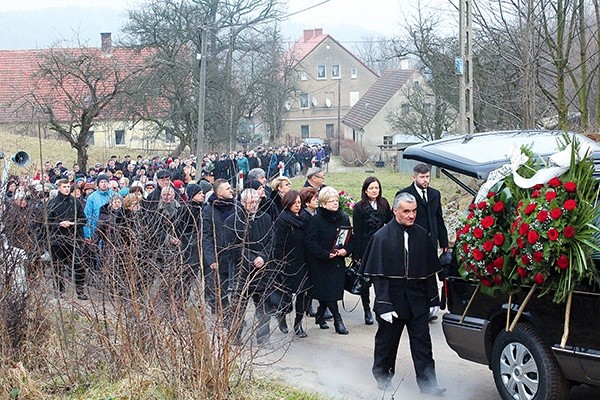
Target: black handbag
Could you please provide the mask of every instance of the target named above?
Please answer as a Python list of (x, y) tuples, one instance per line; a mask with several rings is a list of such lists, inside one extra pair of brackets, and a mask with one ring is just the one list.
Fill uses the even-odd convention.
[(353, 260), (350, 264), (345, 271), (345, 290), (352, 294), (359, 295), (361, 294), (368, 282), (368, 279), (357, 272), (360, 266), (360, 262)]

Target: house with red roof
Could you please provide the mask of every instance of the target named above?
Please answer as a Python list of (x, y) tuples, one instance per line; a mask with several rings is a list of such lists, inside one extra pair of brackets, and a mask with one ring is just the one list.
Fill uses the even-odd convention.
[[(101, 48), (68, 48), (25, 50), (0, 50), (0, 133), (10, 133), (22, 135), (37, 135), (40, 130), (44, 138), (62, 138), (52, 131), (49, 125), (49, 113), (64, 126), (77, 126), (81, 124), (81, 115), (91, 97), (106, 98), (115, 88), (116, 80), (131, 73), (136, 68), (143, 68), (144, 62), (152, 53), (152, 49), (141, 49), (117, 47), (112, 46), (111, 33), (101, 33)], [(177, 147), (176, 138), (157, 137), (149, 123), (139, 122), (119, 101), (115, 101), (103, 108), (94, 116), (92, 128), (87, 137), (88, 144), (110, 148), (120, 147), (138, 150), (169, 150)], [(81, 61), (83, 70), (91, 76), (90, 82), (83, 82), (79, 76), (67, 74), (60, 76), (55, 75), (50, 79), (40, 79), (41, 66), (47, 63), (52, 52), (58, 55), (69, 55), (72, 59)], [(93, 86), (89, 83), (94, 81), (97, 76), (97, 81)], [(153, 101), (153, 107), (157, 108), (157, 102)], [(158, 115), (161, 111), (156, 109)]]
[(298, 76), (299, 91), (296, 98), (286, 103), (287, 114), (282, 134), (288, 143), (297, 143), (309, 137), (333, 141), (341, 134), (341, 119), (359, 100), (377, 80), (378, 74), (371, 69), (356, 56), (331, 36), (323, 33), (323, 29), (306, 29), (302, 36), (289, 50)]

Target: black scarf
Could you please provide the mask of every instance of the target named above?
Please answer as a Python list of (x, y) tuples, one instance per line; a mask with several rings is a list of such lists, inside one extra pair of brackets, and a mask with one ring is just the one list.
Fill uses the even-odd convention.
[(334, 211), (329, 210), (322, 207), (319, 207), (317, 211), (323, 218), (326, 221), (331, 223), (335, 223), (343, 219), (343, 215), (341, 209), (338, 208), (338, 210)]

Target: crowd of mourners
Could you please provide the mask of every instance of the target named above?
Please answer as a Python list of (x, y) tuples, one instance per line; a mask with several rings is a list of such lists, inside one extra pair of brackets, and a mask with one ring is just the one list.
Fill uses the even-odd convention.
[[(351, 226), (348, 218), (339, 208), (337, 191), (324, 185), (325, 166), (329, 160), (330, 148), (324, 147), (273, 148), (206, 155), (199, 166), (194, 156), (180, 159), (155, 157), (151, 159), (112, 156), (105, 165), (96, 164), (84, 172), (75, 164), (70, 170), (61, 162), (48, 162), (33, 176), (12, 176), (6, 183), (2, 221), (3, 234), (10, 245), (25, 251), (29, 260), (51, 261), (54, 267), (54, 280), (59, 295), (65, 292), (66, 275), (72, 274), (78, 300), (88, 300), (90, 276), (97, 278), (108, 267), (116, 290), (120, 296), (132, 291), (136, 285), (142, 288), (168, 273), (172, 280), (165, 288), (175, 300), (185, 304), (195, 283), (202, 279), (205, 299), (213, 312), (227, 311), (229, 307), (253, 300), (258, 321), (257, 338), (259, 342), (267, 340), (270, 316), (277, 316), (280, 331), (288, 332), (285, 314), (295, 310), (294, 333), (302, 338), (308, 336), (302, 324), (303, 314), (315, 316), (321, 328), (328, 328), (326, 318), (333, 318), (336, 332), (347, 333), (336, 304), (343, 294), (344, 257), (351, 255), (350, 248), (331, 249), (338, 226)], [(302, 188), (292, 189), (292, 179), (297, 174), (304, 174), (306, 181)], [(367, 293), (365, 307), (368, 312), (366, 323), (373, 324)], [(320, 301), (317, 310), (312, 307), (312, 298)], [(132, 281), (129, 271), (134, 269), (138, 276)], [(309, 222), (314, 219), (314, 229), (309, 229)]]
[[(325, 184), (326, 165), (329, 160), (329, 147), (266, 148), (205, 156), (200, 162), (193, 157), (177, 158), (110, 157), (106, 165), (97, 164), (85, 171), (48, 162), (33, 176), (24, 175), (8, 179), (3, 193), (2, 226), (4, 245), (25, 252), (27, 276), (43, 273), (45, 264), (51, 262), (53, 282), (58, 297), (65, 296), (67, 279), (73, 279), (77, 298), (84, 302), (101, 290), (112, 298), (133, 303), (142, 296), (153, 296), (182, 310), (198, 299), (240, 340), (244, 328), (243, 317), (251, 300), (255, 308), (253, 329), (258, 344), (269, 345), (270, 319), (275, 316), (280, 332), (289, 333), (286, 314), (293, 314), (292, 332), (300, 338), (308, 337), (303, 319), (308, 314), (321, 329), (329, 329), (328, 320), (332, 319), (336, 334), (348, 334), (338, 306), (343, 298), (347, 257), (357, 264), (363, 263), (363, 274), (370, 278), (376, 293), (375, 310), (379, 328), (376, 336), (373, 374), (382, 388), (386, 386), (393, 375), (398, 342), (404, 325), (408, 326), (417, 378), (422, 391), (439, 395), (445, 390), (437, 388), (427, 321), (439, 303), (435, 277), (439, 264), (436, 252), (439, 245), (444, 252), (448, 246), (439, 192), (429, 186), (430, 168), (423, 163), (415, 166), (412, 184), (398, 192), (392, 205), (383, 197), (381, 183), (376, 176), (366, 177), (361, 188), (361, 199), (354, 205), (352, 219), (341, 209), (338, 190)], [(367, 281), (361, 293), (365, 324), (372, 325), (374, 320)], [(306, 177), (302, 187), (297, 183), (296, 174)]]

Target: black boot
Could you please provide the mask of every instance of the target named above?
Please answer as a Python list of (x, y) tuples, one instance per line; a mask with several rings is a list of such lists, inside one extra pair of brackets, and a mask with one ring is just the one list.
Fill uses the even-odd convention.
[(371, 310), (368, 308), (364, 310), (364, 316), (365, 324), (368, 325), (373, 325), (374, 322)]
[(344, 324), (340, 313), (339, 310), (337, 302), (330, 302), (327, 307), (331, 310), (333, 317), (334, 322), (334, 326), (336, 333), (340, 334), (345, 335), (349, 333)]
[(278, 317), (278, 319), (279, 324), (278, 325), (280, 331), (285, 334), (288, 334), (289, 332), (285, 316), (282, 316)]
[(320, 329), (329, 329), (329, 327), (327, 323), (324, 318), (325, 307), (320, 305), (318, 306), (315, 318), (315, 324), (319, 325)]
[(339, 317), (334, 317), (334, 325), (336, 333), (340, 334), (345, 335), (349, 333), (347, 329), (344, 324), (343, 320), (342, 320), (341, 316)]

